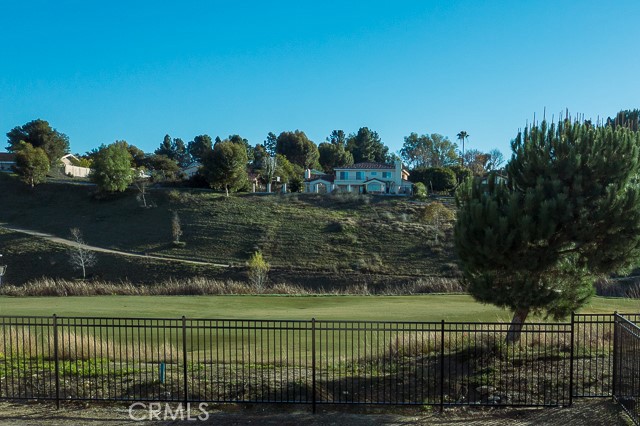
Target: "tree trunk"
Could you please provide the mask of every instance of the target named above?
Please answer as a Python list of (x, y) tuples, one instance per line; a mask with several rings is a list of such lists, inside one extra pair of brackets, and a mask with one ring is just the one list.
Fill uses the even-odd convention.
[(519, 308), (515, 310), (506, 338), (506, 343), (508, 344), (515, 343), (520, 341), (522, 327), (529, 313), (530, 308)]
[(225, 185), (226, 197), (229, 197), (229, 186), (227, 185)]

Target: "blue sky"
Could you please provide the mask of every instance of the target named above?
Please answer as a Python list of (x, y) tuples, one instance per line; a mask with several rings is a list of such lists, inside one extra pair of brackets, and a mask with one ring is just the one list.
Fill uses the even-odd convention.
[(102, 144), (124, 139), (148, 152), (156, 149), (165, 134), (188, 141), (200, 133), (224, 137), (236, 132), (255, 144), (263, 141), (268, 132), (301, 129), (318, 144), (335, 128), (353, 132), (363, 125), (377, 131), (393, 152), (399, 150), (408, 133), (441, 133), (453, 139), (461, 129), (471, 134), (466, 148), (497, 149), (510, 156), (510, 140), (535, 112), (539, 118), (546, 106), (547, 116), (565, 109), (593, 118), (616, 114), (617, 110), (640, 107), (638, 42), (640, 2), (634, 1), (383, 1), (287, 1), (257, 2), (178, 1), (172, 2), (12, 1), (0, 0), (0, 133), (37, 118), (45, 119), (70, 137), (72, 151), (82, 153)]

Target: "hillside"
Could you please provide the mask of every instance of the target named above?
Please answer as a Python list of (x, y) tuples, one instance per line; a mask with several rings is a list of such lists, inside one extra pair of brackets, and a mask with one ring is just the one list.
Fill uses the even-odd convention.
[[(209, 191), (182, 189), (152, 189), (146, 198), (156, 207), (142, 208), (134, 190), (105, 199), (95, 199), (92, 186), (49, 183), (30, 189), (8, 175), (0, 174), (0, 222), (67, 238), (71, 227), (80, 228), (88, 244), (105, 248), (231, 265), (231, 268), (189, 267), (172, 263), (159, 267), (156, 261), (121, 260), (117, 255), (100, 255), (111, 260), (94, 268), (94, 275), (110, 279), (126, 278), (142, 282), (157, 280), (159, 275), (165, 277), (204, 274), (208, 276), (241, 278), (245, 262), (255, 250), (261, 250), (273, 269), (271, 276), (274, 281), (329, 287), (342, 286), (366, 282), (372, 284), (408, 282), (426, 276), (453, 277), (457, 275), (450, 233), (438, 243), (434, 244), (434, 229), (418, 221), (417, 217), (422, 206), (403, 198), (372, 197), (347, 194), (334, 196), (309, 194), (265, 195), (244, 194), (228, 198)], [(0, 253), (5, 254), (4, 263), (11, 264), (24, 257), (30, 259), (31, 265), (17, 277), (14, 284), (45, 275), (67, 277), (74, 276), (68, 267), (51, 268), (51, 257), (57, 256), (53, 264), (64, 263), (64, 249), (31, 237), (5, 231), (0, 233)], [(178, 213), (182, 225), (184, 246), (172, 245), (171, 220), (174, 211)], [(17, 250), (16, 241), (21, 242)]]

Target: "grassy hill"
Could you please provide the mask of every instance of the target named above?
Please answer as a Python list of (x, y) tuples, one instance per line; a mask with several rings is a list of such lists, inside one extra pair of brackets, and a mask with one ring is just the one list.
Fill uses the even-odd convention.
[[(371, 285), (397, 284), (431, 276), (455, 278), (457, 274), (450, 233), (436, 245), (432, 227), (417, 221), (421, 206), (403, 198), (359, 196), (346, 194), (332, 196), (308, 194), (268, 195), (244, 194), (227, 198), (209, 191), (182, 189), (152, 189), (146, 198), (154, 204), (154, 208), (142, 208), (134, 190), (101, 200), (94, 196), (95, 187), (52, 183), (41, 185), (32, 190), (8, 175), (0, 174), (0, 222), (66, 237), (72, 227), (80, 228), (88, 244), (125, 251), (228, 264), (233, 268), (194, 267), (151, 261), (128, 260), (114, 255), (101, 255), (102, 260), (94, 273), (105, 279), (118, 277), (147, 282), (172, 276), (181, 277), (202, 274), (212, 277), (241, 277), (245, 262), (255, 250), (261, 250), (273, 269), (271, 276), (274, 281), (330, 288), (366, 282)], [(5, 254), (5, 263), (13, 266), (19, 257), (25, 270), (12, 282), (16, 284), (41, 275), (68, 278), (73, 275), (64, 264), (64, 249), (35, 238), (8, 232), (0, 232), (0, 253)], [(172, 245), (171, 218), (176, 211), (182, 224), (184, 246)]]

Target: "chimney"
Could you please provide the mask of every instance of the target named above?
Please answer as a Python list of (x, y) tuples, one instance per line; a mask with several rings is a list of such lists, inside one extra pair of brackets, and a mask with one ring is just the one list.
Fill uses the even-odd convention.
[(305, 179), (310, 179), (311, 177), (311, 169), (305, 169)]

